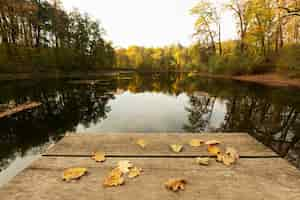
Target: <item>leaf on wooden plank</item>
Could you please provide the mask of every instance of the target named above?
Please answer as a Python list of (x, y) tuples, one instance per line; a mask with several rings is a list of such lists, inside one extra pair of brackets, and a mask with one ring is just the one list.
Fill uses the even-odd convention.
[(200, 165), (205, 165), (205, 166), (209, 165), (209, 160), (211, 160), (207, 157), (200, 157), (196, 158), (196, 163)]
[(208, 145), (208, 152), (212, 154), (213, 155), (217, 155), (221, 153), (221, 152), (220, 148), (216, 145)]
[(85, 168), (68, 168), (70, 169), (66, 169), (63, 173), (63, 177), (61, 178), (65, 181), (69, 181), (78, 179), (85, 175), (87, 173), (87, 169)]
[(235, 163), (235, 158), (227, 154), (224, 154), (222, 160), (225, 165), (229, 166)]
[(171, 145), (170, 146), (171, 150), (176, 153), (178, 153), (182, 151), (183, 149), (183, 145), (177, 144), (173, 144)]
[(95, 155), (91, 156), (93, 157), (91, 158), (97, 162), (104, 162), (106, 160), (105, 155), (105, 153), (103, 152), (97, 152), (93, 154)]
[(217, 154), (217, 158), (216, 161), (219, 162), (223, 162), (223, 155), (224, 154), (221, 153)]
[(192, 147), (200, 147), (203, 143), (204, 145), (204, 140), (198, 139), (192, 139), (191, 141), (190, 139), (189, 145)]
[(146, 141), (143, 139), (139, 139), (139, 141), (138, 139), (136, 143), (140, 146), (140, 147), (144, 149), (147, 145)]
[(109, 176), (104, 179), (103, 186), (106, 187), (115, 187), (123, 185), (125, 182), (124, 178), (122, 177), (123, 173), (122, 172), (119, 168), (117, 168), (113, 169), (110, 173)]
[(122, 160), (124, 161), (119, 161), (118, 163), (118, 167), (122, 173), (127, 174), (133, 166), (133, 165), (130, 161), (126, 160)]
[(134, 167), (130, 169), (128, 176), (129, 178), (133, 178), (137, 177), (141, 174), (142, 170), (141, 168)]
[(221, 142), (217, 140), (210, 140), (204, 143), (207, 145), (216, 145), (221, 144)]
[(238, 160), (240, 157), (237, 150), (235, 148), (231, 147), (227, 147), (225, 153), (226, 154), (230, 155), (232, 157), (236, 160)]
[(176, 192), (180, 190), (184, 190), (185, 188), (186, 183), (187, 185), (187, 181), (183, 179), (170, 179), (165, 183), (165, 187), (170, 190)]

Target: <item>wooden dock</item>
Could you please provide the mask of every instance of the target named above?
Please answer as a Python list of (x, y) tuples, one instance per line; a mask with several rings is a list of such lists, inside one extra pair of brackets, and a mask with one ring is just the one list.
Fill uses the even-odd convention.
[[(0, 189), (0, 200), (93, 200), (97, 199), (108, 200), (133, 200), (137, 199), (146, 200), (162, 199), (205, 200), (300, 200), (300, 171), (266, 147), (247, 134), (238, 134), (106, 134), (84, 135), (70, 135), (65, 137), (53, 147), (42, 157), (18, 175), (6, 185)], [(206, 147), (193, 148), (187, 145), (191, 139), (197, 139), (210, 140), (215, 139), (221, 141), (223, 145), (234, 147), (239, 151), (241, 158), (236, 164), (228, 167), (214, 161), (208, 166), (202, 166), (195, 164), (195, 157), (204, 156), (209, 156)], [(124, 186), (113, 188), (104, 188), (102, 184), (104, 178), (119, 160), (128, 160), (144, 170), (141, 176), (126, 182)], [(77, 181), (67, 183), (61, 180), (63, 170), (72, 167), (86, 167), (90, 173)], [(175, 193), (167, 190), (163, 184), (170, 178), (183, 178), (187, 180), (186, 190)], [(107, 160), (103, 163), (97, 163), (90, 158), (95, 151), (106, 151)], [(169, 148), (169, 144), (185, 144), (183, 152), (173, 153)], [(145, 139), (148, 143), (147, 147), (143, 149), (136, 145), (136, 139)]]

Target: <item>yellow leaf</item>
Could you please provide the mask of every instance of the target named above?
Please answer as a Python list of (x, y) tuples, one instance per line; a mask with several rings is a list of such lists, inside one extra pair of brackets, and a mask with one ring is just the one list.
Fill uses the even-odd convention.
[(221, 153), (221, 151), (217, 145), (208, 145), (208, 152), (209, 152), (214, 155), (217, 155)]
[(217, 140), (210, 140), (205, 143), (207, 145), (216, 145), (221, 144), (221, 142)]
[(187, 181), (183, 179), (169, 179), (165, 184), (166, 188), (175, 192), (179, 191), (180, 190), (184, 190), (185, 188), (185, 184), (186, 186)]
[(219, 153), (218, 155), (217, 153), (217, 160), (216, 158), (217, 162), (223, 162), (223, 154)]
[(133, 167), (135, 168), (131, 168), (128, 175), (129, 178), (134, 178), (138, 176), (139, 176), (142, 171), (142, 169), (141, 168)]
[(190, 146), (193, 147), (199, 147), (205, 142), (203, 140), (199, 139), (192, 139), (189, 143)]
[(131, 170), (129, 169), (133, 167), (133, 166), (131, 162), (126, 160), (122, 161), (119, 161), (118, 163), (118, 167), (122, 173), (126, 174), (127, 173)]
[(97, 162), (104, 162), (106, 160), (105, 155), (105, 153), (103, 152), (97, 152), (93, 154), (95, 155), (91, 156), (93, 157), (91, 158)]
[(117, 168), (113, 169), (110, 173), (109, 176), (104, 179), (103, 186), (108, 187), (114, 187), (119, 186), (124, 184), (125, 182), (124, 178), (122, 176), (123, 174), (119, 168)]
[(239, 155), (236, 149), (235, 149), (231, 147), (227, 147), (225, 153), (222, 158), (223, 163), (228, 166), (233, 164), (239, 159)]
[(143, 139), (139, 139), (138, 141), (137, 139), (137, 144), (142, 148), (144, 149), (145, 148), (147, 144), (145, 140)]
[(87, 169), (85, 168), (69, 168), (71, 169), (66, 169), (63, 174), (63, 179), (64, 181), (68, 181), (78, 179), (80, 178), (87, 173)]
[(224, 154), (222, 160), (225, 165), (229, 166), (235, 162), (235, 161), (234, 157), (231, 156), (227, 154)]
[(236, 149), (232, 147), (227, 147), (225, 153), (226, 154), (230, 155), (232, 157), (236, 160), (238, 160), (240, 156), (239, 155)]
[(200, 165), (207, 165), (205, 166), (209, 165), (209, 158), (205, 157), (207, 158), (203, 158), (199, 157), (197, 158), (196, 159), (196, 163)]
[(183, 145), (175, 144), (171, 145), (170, 146), (171, 150), (176, 153), (178, 153), (182, 151), (183, 147)]

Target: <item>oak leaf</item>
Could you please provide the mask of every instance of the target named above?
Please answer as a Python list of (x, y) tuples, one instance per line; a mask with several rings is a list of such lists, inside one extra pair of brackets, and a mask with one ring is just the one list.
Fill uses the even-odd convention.
[(200, 165), (207, 165), (205, 166), (209, 165), (209, 158), (208, 157), (202, 158), (203, 157), (199, 157), (197, 158), (196, 159), (196, 163)]
[(193, 147), (199, 147), (205, 142), (203, 140), (199, 139), (192, 139), (189, 143), (190, 146)]
[(122, 172), (119, 168), (117, 168), (113, 169), (110, 173), (109, 176), (104, 179), (103, 186), (108, 187), (114, 187), (123, 185), (125, 182), (124, 178), (122, 177), (123, 173)]
[(93, 157), (91, 158), (97, 162), (104, 162), (106, 160), (105, 155), (105, 153), (103, 152), (97, 152), (93, 154), (95, 155), (91, 156)]
[(180, 190), (184, 190), (185, 188), (185, 184), (186, 186), (187, 181), (183, 179), (170, 179), (165, 183), (165, 187), (170, 190), (176, 192)]
[(119, 161), (118, 163), (118, 167), (122, 173), (127, 174), (133, 166), (133, 165), (130, 161), (124, 160), (123, 161)]
[(171, 144), (173, 145), (170, 145), (171, 150), (176, 153), (178, 153), (182, 151), (183, 149), (183, 145), (175, 144)]
[(130, 169), (128, 176), (130, 178), (134, 178), (140, 175), (142, 171), (142, 169), (140, 168), (134, 167)]
[(69, 181), (78, 179), (85, 175), (87, 173), (87, 169), (85, 168), (68, 168), (70, 169), (66, 169), (63, 173), (63, 177), (61, 178), (65, 181)]
[(136, 143), (140, 146), (140, 147), (144, 149), (147, 145), (146, 141), (143, 139), (139, 139), (139, 141), (138, 139)]

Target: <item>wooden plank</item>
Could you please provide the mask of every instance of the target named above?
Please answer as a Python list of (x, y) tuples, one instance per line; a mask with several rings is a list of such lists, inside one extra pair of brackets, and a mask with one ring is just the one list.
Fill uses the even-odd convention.
[(19, 112), (26, 111), (24, 110), (29, 110), (40, 106), (42, 104), (39, 102), (28, 102), (30, 103), (26, 103), (18, 105), (16, 107), (9, 109), (5, 110), (7, 111), (0, 112), (0, 119), (5, 117), (10, 116)]
[[(228, 146), (235, 147), (239, 152), (242, 157), (276, 157), (277, 154), (247, 134), (243, 133), (219, 134), (140, 134), (136, 133), (134, 134), (99, 134), (71, 135), (67, 136), (60, 141), (44, 155), (49, 156), (91, 156), (92, 152), (103, 151), (109, 156), (148, 157), (186, 157), (209, 156), (205, 144), (203, 147), (197, 148), (190, 147), (188, 144), (190, 140), (196, 138), (205, 140), (205, 141), (214, 139), (222, 141), (222, 146)], [(175, 153), (170, 150), (169, 144), (185, 144), (184, 149), (181, 153)], [(149, 143), (145, 150), (136, 145), (136, 141), (141, 138), (146, 140)]]
[[(143, 175), (133, 180), (126, 179), (125, 185), (117, 188), (103, 188), (102, 183), (103, 179), (116, 164), (119, 159), (115, 158), (109, 158), (105, 163), (97, 163), (88, 158), (43, 157), (35, 162), (28, 168), (17, 176), (11, 182), (0, 189), (0, 195), (1, 199), (10, 200), (61, 200), (84, 200), (89, 199), (118, 200), (129, 200), (136, 199), (151, 200), (158, 199), (169, 200), (173, 199), (190, 200), (194, 199), (201, 200), (251, 200), (255, 199), (274, 200), (296, 200), (300, 199), (300, 175), (299, 171), (284, 160), (280, 158), (273, 158), (263, 159), (259, 158), (247, 159), (241, 159), (235, 166), (227, 167), (214, 161), (208, 166), (200, 166), (195, 164), (193, 158), (136, 158), (128, 159), (135, 165), (144, 169)], [(61, 180), (63, 170), (70, 167), (87, 167), (90, 173), (78, 181), (66, 183)], [(174, 193), (169, 191), (164, 188), (164, 182), (170, 178), (178, 178), (185, 178), (188, 182), (185, 191)]]

